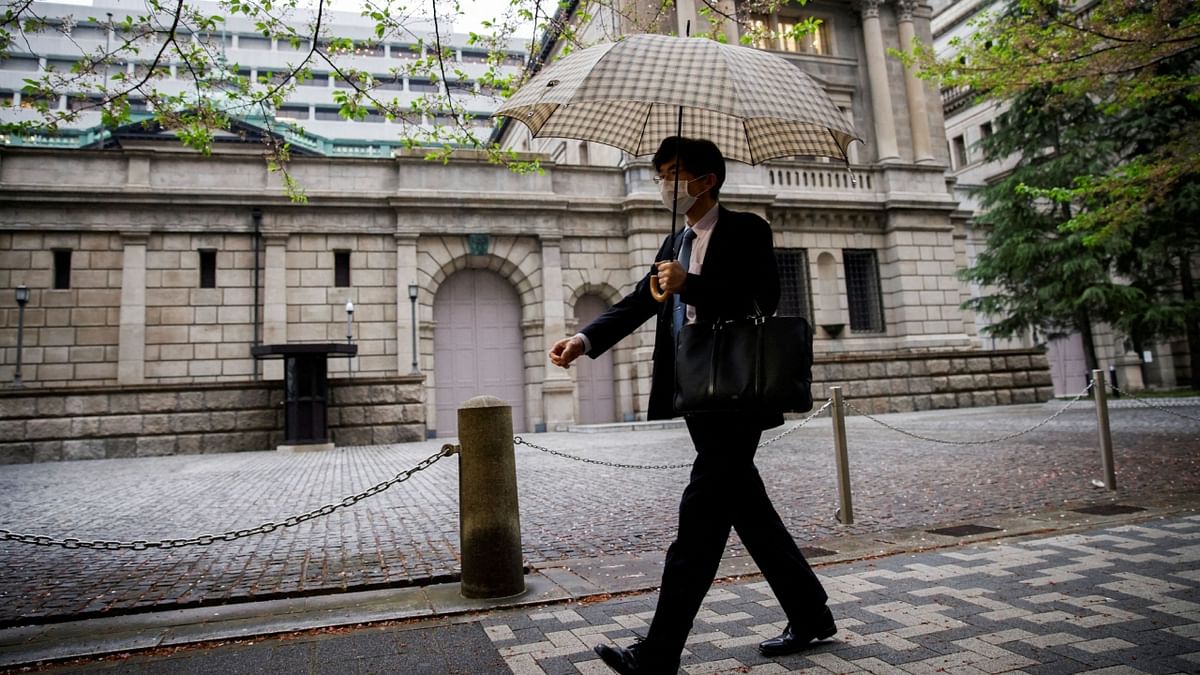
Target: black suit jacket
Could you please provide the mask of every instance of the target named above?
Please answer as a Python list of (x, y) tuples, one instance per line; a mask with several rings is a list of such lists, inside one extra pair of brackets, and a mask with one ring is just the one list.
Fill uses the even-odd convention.
[[(778, 305), (780, 289), (770, 227), (766, 221), (752, 213), (730, 211), (719, 205), (719, 214), (706, 249), (701, 275), (689, 274), (682, 297), (684, 303), (695, 306), (698, 321), (744, 317), (754, 314), (755, 303), (764, 315), (773, 316)], [(590, 341), (589, 357), (596, 358), (635, 330), (650, 317), (657, 316), (651, 389), (648, 410), (649, 419), (665, 419), (680, 416), (673, 408), (675, 348), (671, 316), (671, 300), (659, 304), (650, 294), (650, 276), (656, 272), (653, 266), (631, 292), (581, 331)], [(782, 413), (765, 411), (745, 419), (763, 430), (783, 423)], [(679, 238), (668, 235), (656, 255), (657, 261), (674, 259)]]

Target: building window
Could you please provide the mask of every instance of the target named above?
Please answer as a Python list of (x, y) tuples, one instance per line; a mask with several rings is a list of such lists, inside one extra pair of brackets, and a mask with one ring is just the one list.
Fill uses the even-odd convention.
[(309, 109), (304, 106), (281, 106), (276, 110), (275, 117), (278, 120), (282, 119), (299, 120), (308, 120), (309, 116)]
[(968, 164), (966, 145), (964, 135), (960, 135), (953, 138), (952, 146), (954, 165), (954, 169), (960, 169), (964, 167)]
[(238, 48), (249, 50), (270, 50), (272, 45), (271, 39), (267, 38), (247, 36), (239, 36), (238, 41)]
[(441, 87), (437, 84), (427, 80), (410, 79), (409, 84), (409, 91), (413, 92), (430, 93), (437, 93), (441, 91)]
[(981, 137), (984, 139), (988, 138), (993, 135), (994, 131), (992, 122), (985, 122), (980, 126)]
[(341, 116), (338, 108), (317, 107), (315, 110), (315, 120), (320, 121), (340, 121), (344, 119)]
[(40, 66), (39, 59), (31, 57), (27, 57), (15, 56), (0, 62), (0, 66), (5, 70), (12, 71), (33, 72), (37, 72)]
[(334, 251), (335, 276), (334, 281), (335, 287), (350, 287), (351, 283), (350, 251)]
[(843, 259), (851, 332), (868, 333), (884, 332), (884, 323), (880, 281), (877, 254), (875, 250), (863, 249), (845, 249), (843, 253)]
[(53, 251), (54, 261), (54, 289), (62, 290), (70, 288), (72, 251), (67, 249), (58, 249)]
[(779, 274), (781, 294), (777, 314), (781, 316), (798, 316), (811, 320), (811, 287), (806, 249), (784, 249), (776, 248), (775, 255)]
[(816, 30), (795, 36), (795, 29), (806, 21), (808, 17), (792, 15), (775, 15), (757, 14), (751, 16), (750, 23), (754, 30), (762, 35), (754, 41), (755, 48), (791, 52), (796, 53), (831, 54), (829, 23), (825, 20), (820, 18)]
[(200, 288), (216, 288), (216, 272), (217, 268), (216, 254), (216, 250), (198, 250), (199, 258), (199, 282)]

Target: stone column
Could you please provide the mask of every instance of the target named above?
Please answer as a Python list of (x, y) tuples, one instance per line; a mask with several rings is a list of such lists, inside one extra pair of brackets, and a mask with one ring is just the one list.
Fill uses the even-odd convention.
[(145, 379), (146, 288), (146, 253), (148, 236), (142, 233), (123, 235), (123, 260), (118, 356), (118, 384), (142, 384)]
[[(544, 343), (547, 350), (555, 342), (566, 335), (565, 303), (563, 289), (561, 236), (542, 236), (541, 241), (543, 287), (543, 327)], [(547, 431), (563, 430), (574, 421), (574, 386), (569, 372), (547, 362), (545, 380), (543, 384), (543, 408)]]
[[(397, 374), (404, 374), (412, 372), (413, 354), (412, 335), (415, 328), (412, 321), (412, 305), (408, 291), (409, 284), (418, 284), (417, 269), (417, 248), (418, 234), (396, 234), (396, 325), (397, 347)], [(418, 341), (418, 369), (420, 368), (419, 357), (419, 338)]]
[(891, 94), (889, 89), (885, 51), (879, 16), (879, 7), (882, 0), (861, 0), (860, 4), (863, 20), (863, 31), (874, 122), (877, 160), (881, 162), (899, 160), (894, 119), (891, 107)]
[[(924, 84), (917, 76), (914, 68), (905, 68), (905, 86), (912, 138), (914, 160), (918, 163), (928, 163), (933, 161), (930, 130), (929, 126)], [(899, 34), (902, 51), (910, 49), (915, 35), (913, 20), (913, 14), (918, 4), (918, 0), (896, 0), (899, 13)]]
[[(288, 235), (276, 233), (264, 233), (263, 238), (265, 253), (263, 284), (263, 344), (281, 344), (287, 342), (287, 257), (286, 250)], [(264, 364), (263, 379), (279, 380), (283, 378), (283, 364), (281, 360), (269, 360)]]

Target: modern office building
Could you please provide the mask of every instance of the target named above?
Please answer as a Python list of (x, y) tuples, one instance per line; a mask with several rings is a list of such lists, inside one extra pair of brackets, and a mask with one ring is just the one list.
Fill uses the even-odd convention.
[[(305, 62), (312, 73), (279, 106), (267, 105), (233, 109), (243, 128), (277, 134), (292, 143), (295, 154), (386, 156), (406, 137), (418, 136), (421, 130), (455, 122), (445, 110), (430, 110), (391, 120), (372, 104), (361, 121), (342, 118), (335, 95), (352, 89), (338, 73), (364, 72), (370, 75), (372, 95), (381, 102), (407, 112), (425, 95), (446, 94), (472, 116), (461, 121), (483, 140), (491, 134), (490, 114), (500, 100), (479, 80), (492, 69), (486, 46), (470, 44), (469, 34), (452, 32), (453, 23), (443, 18), (436, 35), (432, 19), (417, 17), (404, 21), (405, 32), (376, 37), (375, 22), (356, 13), (326, 9), (316, 41), (331, 57), (311, 56), (314, 14), (295, 15), (290, 23), (300, 38), (296, 40), (264, 38), (251, 17), (226, 12), (216, 3), (202, 1), (187, 4), (203, 14), (227, 16), (217, 29), (201, 30), (184, 20), (175, 35), (185, 47), (202, 46), (224, 78), (244, 77), (263, 93)], [(42, 31), (17, 34), (7, 59), (0, 61), (0, 121), (12, 122), (38, 118), (28, 94), (21, 93), (26, 79), (54, 73), (64, 81), (57, 95), (46, 102), (53, 111), (80, 110), (79, 118), (62, 125), (61, 134), (8, 137), (8, 145), (103, 147), (113, 130), (102, 129), (97, 84), (105, 73), (80, 78), (78, 64), (142, 34), (125, 28), (125, 21), (147, 13), (144, 2), (129, 0), (98, 0), (91, 6), (36, 1), (31, 8), (50, 25)], [(109, 67), (105, 87), (119, 91), (146, 73), (170, 30), (164, 16), (154, 36), (136, 37), (139, 52), (124, 51), (122, 61)], [(195, 75), (168, 49), (152, 85), (164, 95), (185, 95), (195, 88)], [(529, 55), (529, 40), (514, 40), (503, 49), (494, 71), (497, 75), (520, 73)], [(440, 67), (431, 71), (413, 64), (430, 57), (439, 41), (454, 54), (445, 66), (449, 83), (440, 81)], [(142, 120), (153, 103), (135, 91), (129, 98), (133, 119)], [(333, 37), (353, 40), (353, 49), (331, 49), (327, 41)], [(237, 133), (220, 136), (219, 141), (236, 139)], [(220, 88), (208, 95), (221, 98)]]

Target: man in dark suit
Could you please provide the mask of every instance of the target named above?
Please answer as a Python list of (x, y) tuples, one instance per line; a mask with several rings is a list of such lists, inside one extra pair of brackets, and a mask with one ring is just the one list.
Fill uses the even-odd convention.
[[(689, 632), (702, 601), (714, 579), (731, 529), (735, 529), (775, 594), (789, 622), (783, 634), (760, 644), (760, 651), (767, 656), (790, 654), (837, 632), (825, 592), (772, 505), (753, 461), (762, 430), (783, 424), (781, 412), (764, 411), (755, 415), (735, 414), (686, 415), (685, 421), (697, 453), (688, 485), (681, 499), (677, 540), (668, 548), (657, 609), (646, 638), (628, 648), (599, 644), (594, 650), (613, 670), (628, 675), (675, 673)], [(779, 303), (780, 287), (769, 225), (756, 214), (729, 211), (717, 203), (725, 175), (725, 162), (718, 148), (708, 140), (667, 138), (652, 159), (667, 208), (675, 198), (689, 225), (677, 237), (668, 236), (657, 254), (654, 266), (627, 296), (577, 334), (557, 342), (548, 353), (553, 363), (564, 368), (583, 353), (595, 359), (651, 317), (657, 317), (648, 417), (654, 420), (678, 416), (673, 407), (676, 332), (683, 322), (751, 316), (756, 308), (771, 316)], [(651, 276), (656, 276), (661, 289), (674, 294), (659, 304), (650, 293)]]

